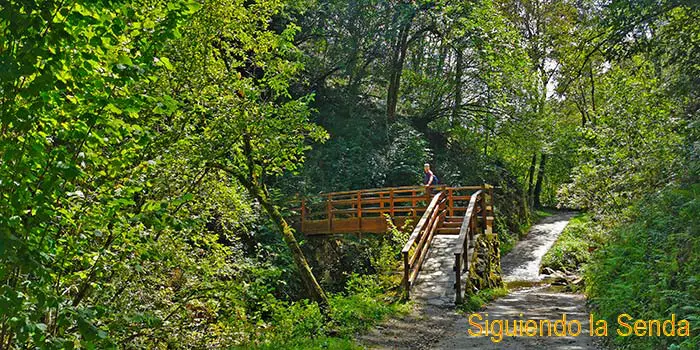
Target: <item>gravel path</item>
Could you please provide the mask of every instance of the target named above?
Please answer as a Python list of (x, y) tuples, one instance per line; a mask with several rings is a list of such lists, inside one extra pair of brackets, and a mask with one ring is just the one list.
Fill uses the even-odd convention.
[(531, 282), (540, 281), (539, 268), (543, 257), (552, 246), (566, 226), (570, 219), (577, 213), (571, 212), (559, 212), (551, 216), (544, 218), (539, 222), (531, 227), (526, 237), (518, 242), (511, 252), (504, 257), (501, 262), (503, 278), (506, 283), (516, 281), (527, 281)]
[[(579, 320), (583, 329), (579, 336), (536, 336), (532, 337), (520, 336), (503, 337), (502, 341), (495, 343), (490, 337), (469, 335), (468, 330), (478, 331), (476, 327), (469, 324), (468, 316), (458, 314), (451, 305), (436, 306), (418, 302), (413, 313), (402, 318), (389, 320), (373, 331), (358, 338), (358, 342), (367, 348), (376, 349), (483, 349), (487, 350), (516, 349), (541, 349), (578, 350), (599, 348), (593, 338), (588, 336), (588, 313), (583, 295), (553, 292), (547, 284), (512, 291), (508, 296), (495, 300), (479, 313), (483, 320), (473, 319), (485, 329), (485, 320), (509, 322), (512, 327), (514, 321), (533, 319), (538, 323), (541, 319), (556, 321), (566, 314), (567, 320)], [(542, 258), (575, 213), (567, 212), (559, 212), (542, 220), (531, 228), (527, 236), (516, 245), (512, 252), (502, 258), (502, 269), (505, 281), (513, 283), (513, 285), (531, 282), (535, 285), (540, 284), (539, 266)], [(576, 330), (575, 324), (572, 330)]]

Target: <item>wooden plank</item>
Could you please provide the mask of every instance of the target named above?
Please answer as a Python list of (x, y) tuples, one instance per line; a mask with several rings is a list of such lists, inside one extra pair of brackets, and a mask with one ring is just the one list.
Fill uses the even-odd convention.
[(327, 220), (308, 221), (308, 219), (305, 223), (304, 227), (304, 231), (301, 231), (305, 234), (308, 234), (322, 232), (329, 232), (328, 229), (327, 224)]
[[(334, 229), (332, 232), (328, 230), (327, 220), (309, 220), (305, 221), (305, 229), (302, 233), (309, 235), (341, 233), (354, 233), (358, 232), (367, 233), (375, 233), (382, 234), (387, 232), (387, 225), (385, 217), (372, 217), (368, 218), (363, 216), (362, 223), (362, 231), (358, 230), (358, 218), (340, 219), (334, 219), (333, 223)], [(402, 223), (402, 220), (398, 219), (397, 222)]]
[[(429, 232), (433, 226), (435, 226), (437, 215), (437, 210), (433, 210), (426, 225), (426, 229), (422, 233), (419, 239), (416, 247), (416, 251), (420, 252), (422, 255), (422, 249), (426, 243), (429, 235)], [(413, 264), (419, 258), (419, 254), (415, 254), (410, 258), (410, 263)]]

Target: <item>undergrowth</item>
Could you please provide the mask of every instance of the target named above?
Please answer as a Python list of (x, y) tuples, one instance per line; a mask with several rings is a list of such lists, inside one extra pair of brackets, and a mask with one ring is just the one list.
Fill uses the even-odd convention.
[(578, 215), (571, 219), (566, 227), (552, 247), (543, 257), (540, 271), (546, 268), (567, 273), (575, 273), (581, 271), (583, 267), (589, 260), (593, 251), (599, 248), (604, 242), (604, 234), (598, 225), (592, 221), (589, 215), (584, 213)]
[(265, 309), (260, 311), (265, 315), (253, 323), (238, 319), (241, 335), (246, 339), (240, 342), (240, 349), (359, 349), (352, 339), (357, 334), (365, 331), (390, 316), (405, 313), (410, 310), (410, 305), (401, 301), (401, 274), (400, 253), (403, 243), (407, 239), (409, 224), (399, 229), (391, 224), (388, 233), (381, 237), (370, 258), (374, 273), (368, 274), (350, 273), (342, 292), (329, 295), (330, 311), (330, 322), (325, 321), (317, 304), (305, 300), (292, 302), (280, 301), (269, 295), (265, 297)]
[(612, 325), (617, 325), (617, 316), (625, 312), (636, 319), (649, 320), (667, 320), (674, 314), (676, 320), (687, 319), (691, 325), (691, 335), (687, 337), (648, 336), (644, 337), (631, 336), (623, 337), (611, 332), (614, 348), (647, 350), (658, 349), (698, 349), (700, 345), (700, 272), (700, 185), (695, 184), (684, 188), (667, 190), (658, 195), (652, 196), (633, 209), (628, 223), (612, 230), (608, 244), (594, 253), (586, 270), (587, 295), (595, 313)]

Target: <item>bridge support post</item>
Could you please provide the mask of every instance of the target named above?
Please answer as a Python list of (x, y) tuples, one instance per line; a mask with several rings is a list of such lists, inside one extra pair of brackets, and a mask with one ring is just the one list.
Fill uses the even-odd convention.
[(410, 288), (409, 279), (410, 269), (408, 252), (403, 252), (403, 261), (404, 267), (403, 282), (402, 282), (404, 289), (404, 297), (407, 301), (410, 297)]
[(328, 228), (328, 232), (333, 232), (332, 217), (332, 213), (331, 194), (328, 194), (327, 199), (327, 209), (326, 207), (327, 212)]
[(479, 203), (480, 203), (480, 209), (482, 218), (481, 222), (482, 228), (482, 232), (486, 232), (487, 228), (487, 224), (486, 201), (486, 195), (487, 189), (486, 184), (482, 184), (482, 192)]
[(461, 275), (462, 269), (461, 265), (462, 257), (460, 253), (455, 253), (455, 263), (454, 268), (456, 276), (454, 289), (455, 288), (456, 297), (455, 302), (457, 305), (462, 304), (463, 300), (462, 301), (461, 282)]

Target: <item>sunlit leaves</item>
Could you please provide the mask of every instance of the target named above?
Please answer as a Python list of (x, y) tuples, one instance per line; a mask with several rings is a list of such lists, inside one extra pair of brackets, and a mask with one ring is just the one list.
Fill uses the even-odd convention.
[[(155, 69), (152, 57), (165, 43), (181, 19), (197, 7), (187, 1), (178, 2), (178, 8), (170, 9), (156, 2), (145, 8), (130, 1), (102, 2), (10, 1), (0, 9), (0, 111), (0, 257), (3, 306), (0, 310), (4, 329), (0, 347), (20, 345), (59, 347), (69, 344), (106, 347), (110, 342), (101, 320), (105, 319), (105, 304), (118, 286), (112, 283), (125, 256), (116, 253), (113, 245), (122, 246), (126, 251), (138, 249), (126, 238), (146, 228), (130, 220), (137, 212), (146, 170), (140, 157), (150, 136), (139, 123), (147, 127), (146, 121), (136, 119), (147, 100), (146, 94), (130, 90), (139, 82), (148, 81)], [(148, 30), (140, 30), (142, 21), (153, 23)]]

